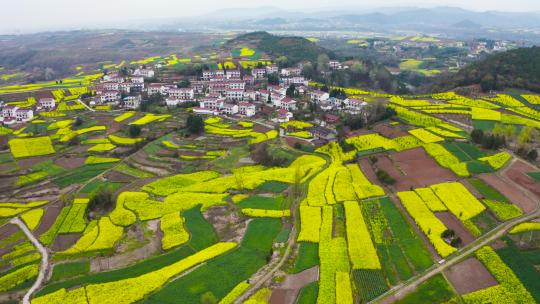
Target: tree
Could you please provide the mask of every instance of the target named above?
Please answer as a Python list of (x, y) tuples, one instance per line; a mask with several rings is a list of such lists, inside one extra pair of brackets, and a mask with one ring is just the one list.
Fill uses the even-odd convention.
[(317, 59), (317, 69), (320, 74), (329, 70), (329, 63), (330, 59), (328, 55), (323, 53), (324, 54), (320, 54)]
[(267, 76), (268, 82), (269, 84), (274, 85), (279, 85), (279, 76), (275, 74), (270, 74)]
[(106, 185), (99, 187), (95, 194), (91, 196), (88, 206), (87, 211), (87, 217), (90, 218), (90, 215), (96, 212), (99, 213), (103, 213), (107, 211), (111, 210), (114, 205), (114, 194), (110, 187)]
[(188, 131), (192, 134), (200, 134), (204, 129), (204, 122), (202, 118), (203, 117), (197, 116), (199, 115), (190, 114), (187, 119), (187, 127)]
[(128, 132), (129, 136), (132, 138), (138, 137), (141, 133), (141, 129), (140, 126), (136, 125), (129, 125)]
[(191, 84), (191, 82), (187, 79), (185, 79), (183, 80), (178, 83), (178, 87), (181, 88), (188, 88)]
[(293, 84), (292, 84), (287, 88), (286, 92), (286, 96), (290, 97), (291, 98), (292, 98), (296, 96), (296, 86)]
[(484, 136), (484, 134), (483, 130), (479, 129), (474, 129), (471, 133), (471, 138), (473, 142), (479, 144), (481, 143)]
[(533, 148), (533, 149), (530, 150), (527, 154), (527, 158), (531, 161), (535, 161), (537, 159), (538, 155), (538, 154), (537, 150)]
[(288, 61), (289, 61), (287, 57), (285, 56), (281, 56), (279, 57), (275, 60), (276, 64), (280, 67), (286, 67), (288, 65)]

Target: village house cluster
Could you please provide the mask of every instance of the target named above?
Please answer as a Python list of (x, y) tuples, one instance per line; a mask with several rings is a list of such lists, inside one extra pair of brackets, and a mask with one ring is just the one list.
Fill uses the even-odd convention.
[[(103, 76), (100, 81), (88, 89), (94, 93), (83, 97), (83, 102), (91, 107), (103, 105), (134, 110), (140, 108), (142, 103), (156, 96), (165, 105), (169, 107), (183, 106), (192, 108), (194, 113), (202, 115), (222, 115), (244, 117), (257, 117), (263, 115), (276, 123), (286, 122), (293, 118), (293, 112), (307, 106), (309, 102), (317, 104), (319, 109), (326, 112), (344, 111), (357, 114), (366, 103), (356, 99), (338, 99), (325, 92), (310, 87), (307, 80), (302, 75), (301, 65), (294, 67), (280, 68), (276, 65), (269, 65), (246, 70), (232, 69), (206, 70), (198, 77), (161, 77), (157, 80), (155, 68), (142, 66), (134, 69), (129, 69), (127, 73), (111, 72)], [(11, 104), (0, 104), (2, 117), (0, 119), (4, 124), (23, 123), (31, 120), (34, 116), (34, 111), (54, 111), (58, 103), (49, 92), (41, 96), (36, 96), (37, 103), (34, 107), (20, 108)], [(345, 69), (349, 67), (337, 61), (330, 61), (330, 69)], [(327, 114), (329, 121), (321, 124), (338, 122), (339, 116)], [(270, 76), (280, 81), (278, 85), (267, 83)], [(294, 94), (286, 94), (290, 87), (294, 87)]]

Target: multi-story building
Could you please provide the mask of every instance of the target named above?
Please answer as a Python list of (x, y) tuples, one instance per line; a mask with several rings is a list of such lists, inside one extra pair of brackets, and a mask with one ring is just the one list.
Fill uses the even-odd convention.
[(239, 113), (248, 117), (254, 116), (256, 113), (256, 107), (254, 104), (247, 102), (240, 102), (239, 105)]
[(56, 107), (56, 103), (54, 99), (55, 98), (40, 98), (38, 101), (38, 109), (43, 110), (48, 110), (46, 111), (52, 110)]
[(141, 101), (141, 96), (139, 95), (135, 96), (128, 96), (123, 99), (124, 105), (124, 107), (132, 109), (136, 109), (140, 107)]
[(252, 70), (251, 75), (256, 79), (261, 79), (265, 77), (266, 75), (266, 69), (262, 68), (256, 68)]
[(194, 90), (191, 88), (172, 88), (168, 90), (168, 93), (169, 97), (178, 98), (176, 99), (192, 100), (194, 97)]

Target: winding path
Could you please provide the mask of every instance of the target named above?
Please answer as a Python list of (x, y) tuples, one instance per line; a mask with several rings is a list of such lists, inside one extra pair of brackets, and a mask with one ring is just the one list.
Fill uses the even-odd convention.
[(41, 254), (41, 263), (39, 273), (37, 279), (31, 287), (26, 293), (23, 298), (22, 304), (30, 304), (30, 299), (33, 293), (39, 289), (43, 283), (46, 277), (49, 267), (49, 255), (46, 249), (33, 234), (23, 221), (19, 217), (15, 217), (9, 222), (16, 225), (22, 230), (32, 243), (38, 250)]

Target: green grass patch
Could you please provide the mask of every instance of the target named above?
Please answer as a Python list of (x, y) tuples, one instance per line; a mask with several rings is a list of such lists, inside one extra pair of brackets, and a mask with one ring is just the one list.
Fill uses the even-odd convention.
[(536, 301), (540, 304), (540, 283), (539, 274), (532, 263), (525, 257), (521, 253), (521, 252), (510, 239), (506, 239), (507, 246), (496, 251), (504, 262), (509, 266), (531, 294)]
[(446, 302), (450, 300), (454, 297), (454, 293), (452, 289), (446, 280), (441, 274), (433, 277), (421, 285), (413, 292), (409, 294), (402, 299), (394, 303), (399, 304), (405, 304), (438, 303), (442, 303)]
[(299, 242), (298, 250), (298, 254), (295, 261), (294, 265), (290, 271), (293, 273), (298, 273), (305, 270), (315, 266), (319, 264), (319, 254), (318, 256), (319, 244), (317, 243), (303, 242)]
[(491, 132), (497, 122), (496, 121), (482, 120), (472, 120), (474, 129), (479, 129), (485, 132)]
[(191, 237), (188, 243), (174, 250), (162, 255), (151, 257), (143, 261), (128, 267), (108, 272), (94, 273), (57, 283), (49, 284), (39, 291), (36, 296), (44, 295), (55, 291), (62, 288), (68, 288), (95, 283), (101, 283), (115, 281), (141, 275), (161, 268), (167, 266), (210, 246), (219, 240), (214, 230), (212, 225), (207, 222), (200, 211), (200, 206), (182, 212), (185, 219), (185, 226)]
[(473, 178), (468, 180), (471, 185), (483, 196), (487, 199), (494, 200), (500, 202), (505, 202), (510, 203), (510, 202), (505, 196), (495, 189), (483, 181), (479, 179), (475, 179)]
[(405, 255), (414, 267), (416, 271), (421, 271), (426, 269), (431, 266), (433, 262), (430, 253), (418, 235), (414, 232), (412, 227), (408, 223), (403, 215), (389, 198), (385, 197), (377, 201), (380, 203), (381, 209), (388, 222), (389, 227), (393, 235), (393, 239), (399, 243), (403, 250)]
[(307, 285), (300, 290), (297, 300), (296, 304), (312, 304), (317, 302), (317, 298), (319, 287), (318, 282), (314, 282), (308, 285)]
[(57, 185), (61, 188), (63, 188), (73, 184), (83, 183), (93, 178), (114, 166), (114, 163), (104, 163), (102, 164), (85, 165), (75, 169), (71, 170), (66, 174), (62, 175), (53, 181)]
[(13, 159), (11, 153), (7, 152), (5, 153), (0, 153), (0, 164), (8, 163), (9, 162), (13, 161)]
[(243, 209), (246, 208), (260, 209), (275, 210), (283, 210), (288, 208), (287, 200), (285, 200), (282, 196), (272, 197), (255, 196), (251, 196), (238, 203), (238, 206)]
[(163, 288), (146, 299), (142, 303), (177, 303), (179, 298), (184, 303), (201, 303), (201, 298), (203, 294), (211, 294), (217, 299), (221, 299), (226, 295), (239, 283), (247, 279), (263, 266), (267, 264), (269, 258), (272, 252), (272, 242), (281, 229), (281, 221), (278, 219), (258, 218), (250, 222), (244, 238), (239, 247), (228, 253), (213, 259), (189, 273), (168, 284)]
[(289, 184), (283, 182), (275, 181), (267, 181), (257, 187), (256, 190), (263, 192), (281, 193), (282, 192), (286, 190), (289, 186)]
[(77, 262), (60, 264), (56, 264), (53, 269), (52, 278), (51, 276), (51, 281), (58, 281), (84, 275), (87, 275), (90, 270), (90, 261), (83, 261), (81, 262)]
[(123, 163), (119, 163), (114, 169), (114, 170), (124, 174), (139, 178), (150, 178), (155, 176), (154, 174), (139, 169), (128, 165), (129, 164)]
[(474, 160), (474, 161), (467, 162), (467, 168), (470, 173), (475, 174), (489, 173), (494, 172), (494, 170), (488, 163)]
[(54, 164), (53, 160), (47, 160), (36, 164), (31, 167), (35, 171), (43, 171), (47, 172), (49, 176), (54, 176), (62, 174), (66, 172), (66, 170), (58, 165)]
[(537, 250), (533, 250), (525, 251), (521, 253), (524, 258), (528, 260), (531, 264), (536, 265), (540, 265), (540, 249), (535, 249)]
[(526, 174), (535, 180), (540, 182), (540, 172), (530, 172), (532, 173), (528, 173)]
[(98, 180), (94, 180), (85, 186), (79, 191), (82, 193), (91, 194), (95, 193), (101, 188), (106, 188), (110, 190), (110, 191), (114, 193), (115, 192), (120, 188), (125, 185), (125, 183), (115, 182), (106, 182)]
[(352, 279), (358, 291), (358, 292), (363, 304), (375, 298), (383, 293), (388, 290), (388, 286), (381, 270), (371, 270), (366, 269), (362, 270), (353, 270), (352, 275)]

